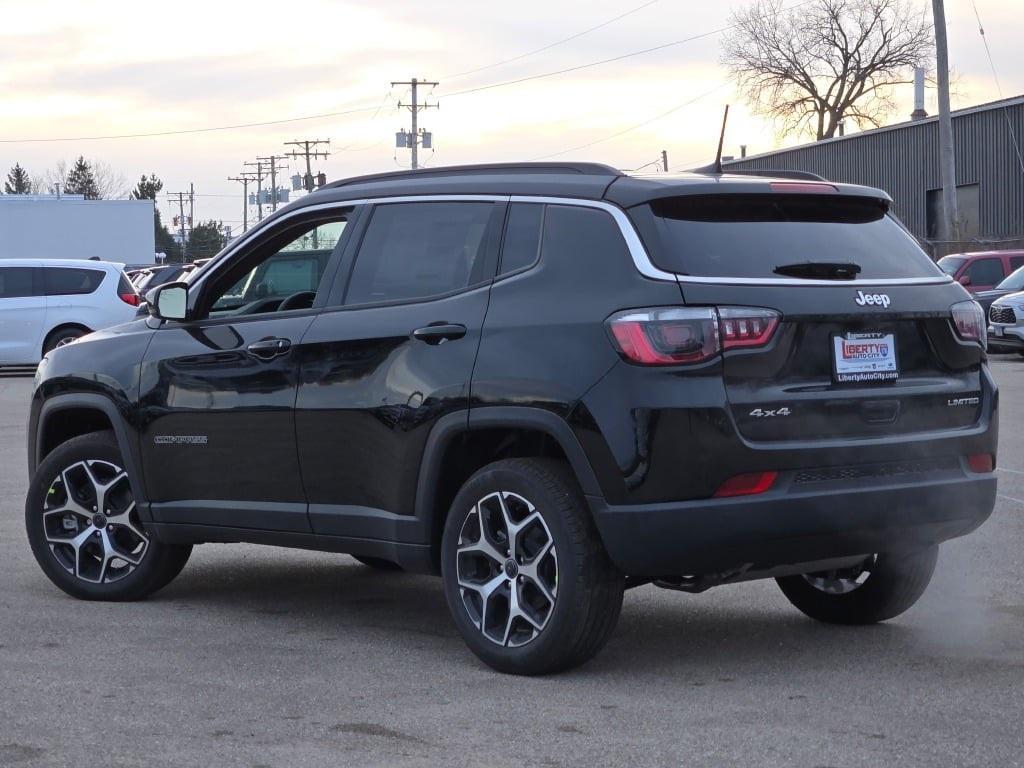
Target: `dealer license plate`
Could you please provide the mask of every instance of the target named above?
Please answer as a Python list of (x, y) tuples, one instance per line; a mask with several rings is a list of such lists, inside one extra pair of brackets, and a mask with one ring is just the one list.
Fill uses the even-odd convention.
[(851, 333), (833, 336), (833, 357), (835, 381), (840, 382), (871, 382), (896, 380), (899, 375), (895, 337), (894, 333)]

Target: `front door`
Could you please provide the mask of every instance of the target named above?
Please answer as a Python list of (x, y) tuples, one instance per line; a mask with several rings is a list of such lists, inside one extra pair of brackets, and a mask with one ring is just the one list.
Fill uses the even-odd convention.
[(301, 380), (296, 411), (298, 446), (313, 531), (319, 534), (424, 543), (427, 534), (413, 515), (416, 483), (427, 434), (441, 416), (468, 408), (470, 382), (486, 310), (504, 204), (485, 200), (377, 204), (369, 215), (358, 254), (347, 253), (328, 307), (315, 319), (303, 343)]
[(145, 356), (141, 378), (141, 450), (146, 488), (155, 521), (301, 532), (309, 532), (306, 503), (296, 454), (294, 408), (303, 338), (323, 302), (319, 287), (330, 284), (329, 275), (350, 211), (283, 220), (189, 288), (190, 311), (195, 319), (166, 323), (156, 331)]

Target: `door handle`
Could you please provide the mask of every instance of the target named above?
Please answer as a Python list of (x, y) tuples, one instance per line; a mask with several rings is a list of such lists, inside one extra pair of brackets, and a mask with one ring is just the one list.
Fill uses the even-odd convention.
[(291, 346), (290, 340), (282, 338), (267, 338), (252, 343), (247, 346), (247, 351), (254, 356), (262, 360), (269, 360), (287, 353)]
[(431, 345), (438, 345), (449, 340), (455, 340), (464, 337), (467, 331), (466, 326), (461, 324), (447, 323), (439, 322), (441, 323), (433, 323), (427, 326), (415, 330), (411, 333), (413, 338)]

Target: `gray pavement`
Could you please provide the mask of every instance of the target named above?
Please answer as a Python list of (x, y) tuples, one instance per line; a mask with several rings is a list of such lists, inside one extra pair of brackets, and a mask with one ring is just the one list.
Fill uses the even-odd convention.
[(290, 768), (309, 766), (803, 766), (1019, 766), (1024, 764), (1024, 455), (1024, 359), (1013, 356), (993, 363), (1001, 393), (1000, 499), (992, 519), (975, 534), (944, 546), (933, 586), (914, 609), (891, 623), (871, 628), (839, 628), (813, 624), (790, 607), (771, 581), (723, 587), (693, 596), (644, 587), (628, 593), (619, 626), (604, 653), (580, 670), (546, 679), (521, 679), (494, 674), (469, 654), (448, 619), (440, 584), (433, 578), (371, 572), (348, 557), (243, 545), (203, 545), (175, 583), (143, 603), (111, 604), (76, 602), (49, 584), (32, 558), (23, 532), (24, 429), (31, 378), (0, 377), (0, 744), (0, 766), (232, 766)]

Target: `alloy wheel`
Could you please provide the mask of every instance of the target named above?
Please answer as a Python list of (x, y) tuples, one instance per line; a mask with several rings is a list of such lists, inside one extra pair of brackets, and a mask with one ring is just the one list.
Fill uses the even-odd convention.
[(534, 640), (544, 629), (553, 613), (557, 596), (558, 566), (553, 537), (541, 513), (526, 498), (511, 492), (497, 491), (479, 500), (467, 514), (460, 531), (456, 555), (456, 570), (462, 604), (474, 626), (491, 642), (504, 647), (520, 647)]
[(62, 470), (49, 487), (43, 509), (43, 528), (49, 549), (59, 564), (77, 579), (96, 584), (110, 583), (124, 578), (141, 564), (149, 548), (149, 538), (142, 530), (127, 474), (122, 468), (108, 461), (88, 460), (74, 463)]
[(876, 561), (877, 557), (872, 555), (860, 564), (849, 568), (833, 570), (804, 574), (803, 578), (814, 588), (827, 594), (837, 595), (850, 593), (859, 588), (866, 582)]

